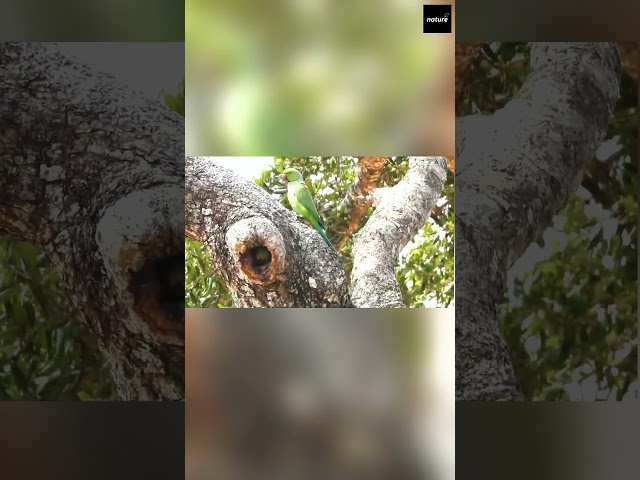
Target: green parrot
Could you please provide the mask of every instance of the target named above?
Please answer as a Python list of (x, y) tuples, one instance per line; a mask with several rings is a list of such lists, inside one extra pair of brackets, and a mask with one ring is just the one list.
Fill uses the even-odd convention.
[(329, 246), (335, 251), (334, 247), (330, 241), (326, 233), (324, 224), (317, 211), (310, 192), (305, 183), (302, 175), (297, 169), (289, 168), (284, 170), (281, 176), (282, 180), (287, 183), (287, 196), (293, 211), (310, 222), (311, 226), (317, 230)]

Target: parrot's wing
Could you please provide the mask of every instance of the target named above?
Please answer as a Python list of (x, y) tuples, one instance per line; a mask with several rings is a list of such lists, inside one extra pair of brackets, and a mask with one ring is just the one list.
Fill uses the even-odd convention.
[(297, 200), (301, 207), (303, 207), (308, 213), (310, 217), (310, 221), (312, 220), (316, 222), (324, 229), (324, 224), (317, 211), (313, 200), (309, 190), (305, 185), (302, 185), (296, 190), (295, 195)]

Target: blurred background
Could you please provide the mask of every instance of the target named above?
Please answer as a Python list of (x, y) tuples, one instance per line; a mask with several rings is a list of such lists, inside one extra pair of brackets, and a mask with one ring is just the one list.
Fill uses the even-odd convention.
[(637, 22), (635, 20), (640, 13), (640, 4), (623, 0), (610, 0), (605, 4), (599, 0), (568, 0), (561, 3), (551, 0), (527, 0), (516, 2), (509, 0), (485, 0), (481, 2), (474, 0), (458, 0), (457, 40), (466, 42), (491, 41), (500, 38), (522, 41), (533, 39), (560, 41), (630, 41), (638, 38)]
[[(345, 195), (356, 179), (356, 159), (352, 157), (211, 157), (210, 160), (234, 171), (271, 193), (274, 199), (289, 207), (286, 195), (272, 193), (274, 189), (285, 188), (279, 174), (286, 168), (293, 167), (299, 169), (312, 193), (317, 208), (326, 225), (328, 235), (340, 255), (346, 272), (349, 277), (353, 266), (352, 255), (353, 237), (375, 210), (370, 206), (355, 225), (351, 225), (352, 210), (342, 205)], [(442, 193), (425, 224), (400, 252), (396, 269), (396, 277), (406, 305), (412, 308), (445, 308), (454, 306), (454, 192), (453, 173), (447, 169), (447, 179)], [(222, 276), (214, 267), (209, 256), (201, 243), (185, 238), (185, 303), (187, 307), (203, 308), (214, 307), (233, 307), (233, 301)], [(402, 179), (408, 170), (408, 157), (396, 156), (386, 160), (377, 187), (392, 187)]]
[(113, 41), (161, 41), (184, 42), (184, 0), (170, 0), (160, 3), (153, 0), (142, 0), (135, 2), (120, 0), (85, 2), (81, 0), (62, 0), (53, 4), (39, 0), (11, 0), (3, 3), (4, 15), (0, 16), (0, 39), (14, 41), (60, 41), (75, 42), (98, 41), (102, 42)]
[[(587, 166), (580, 186), (564, 208), (557, 212), (551, 224), (514, 264), (507, 274), (507, 289), (501, 310), (501, 331), (509, 350), (522, 391), (531, 400), (569, 400), (580, 401), (637, 399), (639, 394), (638, 371), (637, 197), (638, 135), (637, 104), (638, 43), (617, 43), (623, 68), (620, 77), (620, 97), (614, 111), (606, 137)], [(488, 42), (484, 43), (458, 43), (456, 47), (457, 109), (459, 115), (478, 114), (489, 115), (501, 108), (515, 96), (530, 72), (529, 61), (531, 42)]]
[[(0, 400), (103, 400), (116, 399), (111, 377), (94, 335), (81, 319), (62, 286), (59, 275), (44, 252), (39, 246), (0, 234)], [(184, 51), (182, 43), (95, 43), (91, 42), (75, 43), (60, 42), (56, 47), (72, 61), (87, 65), (96, 71), (107, 73), (130, 89), (165, 105), (184, 116), (184, 94), (183, 75)]]
[(422, 34), (422, 3), (415, 0), (357, 0), (350, 2), (287, 1), (253, 2), (246, 0), (186, 0), (186, 80), (187, 86), (186, 155), (331, 155), (357, 152), (361, 155), (425, 154), (452, 156), (454, 151), (454, 34)]
[(250, 479), (450, 479), (454, 479), (454, 309), (387, 311), (348, 310), (328, 313), (317, 310), (242, 311), (187, 309), (186, 314), (187, 330), (185, 467), (187, 480), (213, 478)]
[(3, 453), (1, 470), (2, 478), (26, 480), (42, 479), (61, 480), (91, 477), (96, 480), (111, 480), (122, 477), (123, 472), (135, 472), (140, 478), (167, 479), (184, 478), (184, 402), (0, 402), (0, 448)]
[(456, 446), (458, 458), (462, 459), (458, 465), (458, 478), (471, 479), (478, 478), (540, 480), (561, 480), (570, 479), (593, 480), (629, 477), (637, 460), (637, 439), (640, 423), (636, 402), (596, 403), (540, 402), (535, 404), (528, 402), (458, 402), (456, 408), (458, 431)]

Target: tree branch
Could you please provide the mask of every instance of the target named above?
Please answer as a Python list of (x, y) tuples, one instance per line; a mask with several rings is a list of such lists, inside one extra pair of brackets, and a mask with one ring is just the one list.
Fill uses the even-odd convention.
[(256, 185), (243, 179), (231, 171), (203, 157), (187, 157), (186, 163), (185, 214), (186, 218), (185, 233), (187, 237), (201, 242), (211, 255), (214, 263), (224, 278), (238, 307), (350, 307), (346, 275), (339, 258), (317, 233)]
[(461, 119), (457, 123), (456, 227), (456, 398), (462, 400), (504, 400), (521, 399), (510, 358), (499, 333), (498, 304), (503, 301), (507, 271), (524, 251), (548, 226), (555, 212), (566, 204), (579, 185), (586, 165), (605, 136), (619, 93), (620, 60), (615, 45), (606, 43), (533, 43), (531, 50), (532, 72), (518, 94), (503, 108), (490, 117), (472, 116)]
[(183, 229), (183, 152), (184, 130), (182, 118), (159, 103), (135, 94), (108, 75), (96, 72), (65, 57), (51, 44), (25, 43), (0, 43), (0, 156), (0, 233), (35, 243), (45, 250), (58, 270), (73, 303), (96, 334), (102, 351), (111, 367), (118, 392), (122, 399), (182, 399), (184, 390), (184, 300), (183, 247), (180, 234)]
[(377, 187), (385, 165), (390, 157), (369, 157), (358, 158), (356, 166), (356, 179), (345, 196), (338, 208), (349, 211), (349, 218), (348, 223), (344, 231), (341, 230), (342, 237), (336, 246), (338, 250), (343, 247), (361, 222), (362, 218), (366, 213), (373, 200), (368, 194)]
[(399, 308), (405, 306), (395, 274), (399, 252), (427, 221), (430, 211), (441, 194), (446, 178), (446, 170), (447, 166), (445, 157), (411, 157), (409, 161), (409, 170), (403, 179), (394, 187), (386, 189), (380, 203), (365, 225), (355, 236), (353, 249), (352, 296), (354, 306), (366, 308)]

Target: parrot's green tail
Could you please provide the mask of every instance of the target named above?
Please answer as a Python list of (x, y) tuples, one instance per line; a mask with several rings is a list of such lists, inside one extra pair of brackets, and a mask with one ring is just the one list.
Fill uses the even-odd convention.
[(337, 251), (329, 239), (326, 233), (321, 227), (317, 228), (318, 231), (324, 239), (327, 244), (337, 253)]

